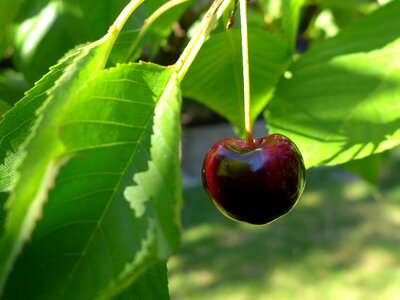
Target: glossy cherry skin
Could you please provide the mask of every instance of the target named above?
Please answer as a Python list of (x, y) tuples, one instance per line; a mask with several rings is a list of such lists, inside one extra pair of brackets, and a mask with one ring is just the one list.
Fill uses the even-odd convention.
[(253, 224), (266, 224), (285, 214), (291, 210), (301, 195), (305, 187), (306, 173), (302, 156), (296, 145), (288, 137), (278, 134), (274, 134), (254, 140), (254, 147), (248, 147), (245, 141), (237, 138), (228, 138), (217, 142), (210, 148), (205, 157), (202, 172), (203, 184), (211, 199), (221, 212), (233, 219)]

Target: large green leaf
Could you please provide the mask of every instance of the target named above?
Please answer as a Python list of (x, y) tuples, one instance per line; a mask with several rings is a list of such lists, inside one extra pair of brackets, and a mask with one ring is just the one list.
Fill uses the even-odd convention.
[(361, 21), (344, 30), (336, 37), (320, 43), (297, 61), (291, 69), (292, 78), (282, 80), (277, 87), (274, 99), (271, 102), (266, 113), (269, 131), (285, 133), (294, 140), (302, 151), (307, 167), (322, 165), (334, 165), (384, 151), (400, 144), (400, 120), (399, 116), (400, 96), (400, 2), (393, 1)]
[[(203, 103), (228, 120), (243, 133), (244, 127), (243, 84), (240, 31), (232, 30), (213, 35), (203, 46), (182, 82), (183, 95)], [(274, 86), (285, 69), (290, 59), (290, 53), (286, 42), (278, 37), (263, 31), (249, 28), (249, 52), (251, 96), (251, 109), (253, 121), (260, 114), (271, 97)]]
[(82, 49), (79, 59), (67, 69), (57, 82), (57, 87), (52, 92), (41, 109), (39, 117), (36, 121), (35, 128), (24, 150), (23, 159), (18, 171), (18, 179), (7, 203), (7, 215), (4, 233), (0, 242), (0, 290), (25, 242), (29, 239), (36, 222), (42, 213), (42, 207), (47, 199), (47, 191), (53, 183), (61, 163), (60, 155), (64, 152), (64, 148), (58, 137), (58, 116), (62, 108), (69, 100), (71, 95), (80, 87), (82, 78), (90, 78), (98, 70), (97, 64), (101, 69), (101, 61), (108, 46), (101, 43), (99, 47), (89, 47)]
[[(41, 217), (43, 205), (48, 200), (48, 191), (54, 183), (55, 178), (64, 160), (63, 156), (65, 148), (59, 137), (59, 120), (61, 111), (78, 91), (94, 76), (103, 70), (109, 56), (111, 49), (128, 14), (128, 10), (124, 10), (121, 16), (112, 27), (108, 34), (100, 40), (87, 46), (80, 48), (72, 63), (66, 68), (50, 90), (45, 80), (42, 88), (47, 95), (45, 102), (37, 112), (38, 116), (35, 121), (34, 128), (23, 144), (24, 157), (18, 170), (18, 178), (6, 204), (6, 219), (4, 227), (4, 232), (0, 241), (0, 295), (1, 295), (9, 274), (24, 245), (30, 238), (37, 221)], [(142, 0), (133, 1), (128, 9), (132, 10), (139, 5)], [(10, 145), (6, 145), (11, 151), (15, 151)]]
[(30, 242), (17, 261), (5, 290), (5, 296), (16, 300), (28, 293), (31, 299), (77, 299), (110, 298), (129, 286), (145, 269), (158, 258), (165, 259), (176, 249), (179, 237), (179, 211), (181, 203), (181, 191), (179, 170), (180, 110), (180, 95), (176, 74), (170, 69), (146, 64), (121, 65), (104, 72), (76, 94), (64, 112), (60, 134), (71, 156), (65, 166), (61, 169), (43, 212), (43, 217), (38, 223)]

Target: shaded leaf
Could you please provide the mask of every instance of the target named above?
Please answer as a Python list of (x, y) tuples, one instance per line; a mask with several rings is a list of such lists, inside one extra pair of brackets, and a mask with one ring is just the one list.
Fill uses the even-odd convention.
[(24, 0), (18, 0), (8, 1), (2, 0), (4, 1), (0, 1), (0, 57), (2, 56), (3, 52), (10, 43), (10, 36), (11, 26), (20, 8), (24, 2)]
[(144, 27), (144, 23), (148, 21), (149, 17), (159, 9), (162, 5), (167, 3), (169, 1), (161, 0), (147, 2), (141, 6), (141, 10), (138, 10), (132, 18), (132, 21), (123, 30), (118, 39), (111, 55), (111, 60), (114, 62), (124, 62), (137, 60), (142, 54), (146, 57), (154, 58), (158, 51), (166, 42), (173, 29), (173, 24), (178, 21), (180, 17), (193, 0), (187, 0), (175, 1), (176, 3), (156, 19), (147, 30), (141, 38), (140, 35)]
[(5, 113), (11, 108), (9, 104), (5, 101), (4, 102), (1, 98), (0, 101), (0, 116), (1, 116)]
[(165, 263), (158, 263), (147, 270), (146, 273), (138, 278), (133, 285), (126, 290), (120, 295), (118, 296), (117, 300), (129, 300), (133, 299), (148, 300), (152, 300), (156, 299), (159, 300), (170, 299), (169, 296), (168, 286), (167, 269)]
[(291, 49), (293, 52), (297, 37), (298, 28), (301, 8), (304, 0), (283, 0), (281, 4), (282, 6), (282, 26), (283, 32), (287, 39)]
[(384, 152), (377, 154), (373, 155), (363, 158), (364, 159), (353, 160), (341, 165), (342, 168), (358, 175), (372, 185), (377, 186), (380, 173), (383, 164), (385, 160), (388, 156), (388, 152)]
[(8, 104), (11, 106), (20, 99), (24, 96), (24, 92), (30, 88), (30, 84), (25, 80), (22, 74), (10, 69), (7, 69), (0, 72), (0, 99), (4, 100)]
[(5, 192), (0, 192), (0, 237), (2, 236), (4, 229), (5, 219), (6, 213), (5, 208), (4, 206), (7, 199), (9, 195), (9, 193)]
[[(97, 39), (104, 35), (104, 34), (108, 29), (109, 25), (114, 21), (121, 11), (129, 1), (127, 0), (104, 0), (100, 1), (92, 0), (77, 0), (78, 5), (79, 5), (84, 19), (86, 24), (85, 28), (88, 32), (90, 39)], [(136, 16), (131, 18), (132, 22), (138, 22), (139, 25), (144, 20), (138, 19), (138, 12), (144, 8), (138, 8), (136, 11)]]
[[(240, 32), (236, 30), (230, 30), (222, 33), (213, 35), (203, 46), (182, 82), (182, 90), (185, 97), (194, 99), (204, 104), (228, 120), (243, 133), (244, 127), (243, 82), (241, 55), (241, 43)], [(289, 61), (290, 56), (286, 43), (278, 37), (263, 31), (249, 28), (249, 51), (252, 119), (255, 120), (272, 96), (274, 86), (284, 71)]]
[[(43, 74), (47, 73), (49, 67), (53, 65), (68, 50), (79, 44), (86, 42), (88, 36), (85, 32), (82, 22), (76, 15), (74, 15), (68, 5), (59, 1), (50, 1), (47, 5), (43, 6), (39, 12), (29, 17), (16, 26), (14, 34), (14, 50), (13, 59), (18, 70), (24, 73), (25, 77), (32, 82), (37, 81)], [(36, 6), (31, 9), (36, 12)]]
[(271, 132), (279, 132), (287, 135), (294, 140), (302, 151), (307, 167), (338, 164), (361, 158), (390, 149), (400, 143), (400, 120), (398, 112), (400, 105), (400, 62), (399, 58), (400, 50), (400, 3), (396, 1), (388, 4), (352, 26), (345, 29), (336, 37), (320, 43), (297, 61), (291, 69), (292, 78), (282, 80), (277, 87), (274, 98), (271, 102), (265, 115)]

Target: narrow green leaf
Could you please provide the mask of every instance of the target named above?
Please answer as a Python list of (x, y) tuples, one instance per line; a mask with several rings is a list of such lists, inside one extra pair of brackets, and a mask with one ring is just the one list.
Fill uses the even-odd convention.
[(282, 4), (282, 27), (284, 34), (288, 40), (291, 50), (294, 51), (295, 46), (296, 42), (299, 22), (301, 8), (304, 0), (283, 0), (281, 4)]
[(27, 293), (34, 299), (110, 299), (132, 285), (134, 281), (159, 259), (164, 260), (176, 250), (179, 238), (179, 214), (181, 203), (181, 189), (179, 165), (180, 117), (180, 94), (176, 73), (171, 69), (149, 64), (129, 64), (106, 70), (89, 82), (72, 97), (68, 106), (64, 108), (59, 134), (68, 151), (70, 158), (60, 170), (43, 212), (43, 217), (38, 223), (31, 240), (16, 263), (5, 290), (5, 298), (16, 299)]
[[(201, 102), (228, 120), (243, 133), (244, 127), (243, 84), (241, 58), (241, 47), (240, 32), (236, 30), (230, 30), (222, 33), (213, 35), (203, 46), (182, 82), (183, 95)], [(289, 61), (290, 57), (286, 42), (278, 37), (263, 31), (249, 28), (249, 51), (252, 119), (255, 120), (272, 96), (273, 88), (275, 84), (284, 71)]]
[(271, 132), (279, 132), (287, 135), (293, 139), (302, 151), (307, 167), (338, 164), (387, 150), (400, 144), (400, 120), (398, 112), (400, 105), (400, 17), (400, 2), (393, 1), (352, 26), (345, 29), (336, 37), (320, 43), (297, 61), (291, 69), (292, 78), (283, 80), (279, 83), (274, 98), (271, 102), (265, 115)]

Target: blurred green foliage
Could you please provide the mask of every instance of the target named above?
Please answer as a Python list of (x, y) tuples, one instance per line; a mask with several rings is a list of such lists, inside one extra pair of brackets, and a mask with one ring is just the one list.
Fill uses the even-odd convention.
[(187, 189), (185, 193), (186, 205), (182, 214), (184, 231), (181, 249), (169, 262), (169, 273), (170, 291), (173, 299), (208, 299), (212, 300), (227, 299), (239, 300), (296, 299), (312, 300), (323, 299), (370, 299), (393, 300), (400, 294), (400, 237), (398, 233), (400, 229), (400, 147), (388, 153), (380, 169), (377, 189), (373, 189), (368, 183), (338, 167), (314, 169), (309, 171), (308, 184), (304, 194), (297, 205), (289, 214), (267, 226), (259, 227), (237, 223), (222, 216), (216, 209), (200, 187)]

